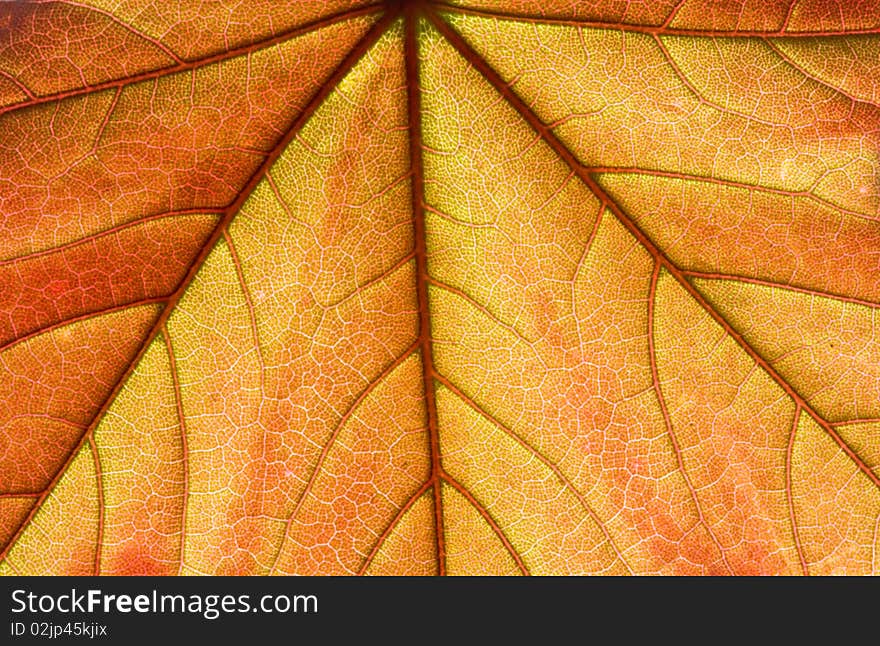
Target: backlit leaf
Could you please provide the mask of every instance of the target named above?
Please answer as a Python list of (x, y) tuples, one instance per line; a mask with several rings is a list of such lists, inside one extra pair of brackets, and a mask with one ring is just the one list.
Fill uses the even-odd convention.
[(877, 574), (880, 563), (880, 173), (880, 4), (829, 0), (531, 1), (213, 3), (193, 10), (140, 0), (0, 3), (0, 574)]

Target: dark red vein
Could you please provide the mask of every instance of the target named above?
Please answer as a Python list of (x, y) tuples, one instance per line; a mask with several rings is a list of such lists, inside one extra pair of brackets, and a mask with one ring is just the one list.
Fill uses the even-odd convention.
[(624, 225), (690, 295), (784, 391), (826, 431), (857, 466), (880, 489), (880, 477), (874, 473), (834, 429), (780, 373), (719, 313), (703, 295), (687, 278), (678, 267), (641, 230), (590, 176), (584, 180), (592, 190), (607, 200), (612, 211)]
[(840, 426), (856, 424), (880, 423), (880, 416), (875, 418), (856, 418), (845, 420), (837, 421), (830, 424), (833, 426)]
[(781, 27), (780, 30), (782, 32), (786, 32), (790, 23), (794, 10), (795, 6), (797, 5), (799, 0), (790, 0), (790, 3)]
[(836, 300), (872, 308), (880, 308), (880, 302), (876, 302), (813, 289), (778, 283), (766, 280), (733, 274), (729, 274), (686, 270), (681, 270), (682, 275), (691, 278), (710, 280), (721, 280), (746, 283), (800, 293), (811, 296)]
[(786, 126), (784, 124), (770, 121), (724, 106), (709, 99), (693, 84), (671, 55), (659, 35), (654, 34), (653, 38), (661, 53), (666, 62), (672, 70), (674, 74), (700, 104), (707, 106), (719, 112), (764, 125), (777, 128)]
[(442, 290), (459, 297), (465, 301), (480, 312), (494, 323), (505, 329), (524, 343), (534, 349), (535, 341), (528, 339), (512, 325), (505, 322), (492, 312), (485, 306), (475, 300), (472, 296), (461, 290), (431, 277), (427, 279), (428, 284)]
[(382, 283), (400, 269), (410, 263), (414, 258), (414, 251), (410, 251), (393, 265), (374, 278), (372, 278), (357, 286), (352, 292), (341, 298), (324, 306), (327, 309), (338, 307), (361, 294), (375, 285)]
[(559, 482), (576, 497), (580, 504), (599, 528), (618, 559), (630, 573), (634, 573), (610, 535), (604, 523), (583, 495), (565, 475), (559, 467), (537, 449), (527, 442), (519, 435), (477, 405), (475, 401), (442, 375), (436, 375), (437, 380), (447, 388), (469, 407), (495, 427), (511, 438), (553, 472)]
[(29, 100), (33, 100), (35, 97), (34, 93), (25, 85), (18, 79), (13, 75), (5, 71), (0, 70), (0, 77), (8, 79), (11, 82), (28, 97)]
[(183, 481), (180, 536), (179, 546), (180, 562), (178, 574), (182, 572), (184, 565), (184, 559), (185, 535), (189, 494), (188, 444), (185, 417), (182, 404), (182, 397), (178, 371), (172, 342), (166, 326), (162, 325), (161, 331), (169, 361), (169, 366), (173, 384), (176, 409), (180, 431), (181, 438)]
[(576, 299), (575, 297), (574, 288), (584, 262), (586, 258), (592, 249), (595, 239), (600, 227), (603, 213), (604, 213), (606, 206), (604, 202), (600, 202), (595, 221), (580, 256), (574, 272), (571, 279), (572, 287), (572, 305), (574, 309)]
[(389, 24), (397, 17), (393, 14), (387, 14), (371, 28), (342, 61), (326, 81), (321, 85), (303, 110), (276, 144), (242, 189), (237, 198), (227, 207), (212, 234), (192, 262), (188, 270), (173, 293), (167, 300), (167, 304), (142, 343), (140, 348), (116, 383), (79, 440), (68, 455), (39, 500), (0, 554), (1, 562), (65, 473), (76, 453), (92, 434), (99, 423), (150, 345), (163, 328), (175, 307), (193, 280), (207, 257), (231, 221), (274, 163), (324, 100), (336, 87), (339, 82), (385, 31)]
[(0, 354), (13, 347), (29, 340), (33, 338), (82, 321), (96, 317), (114, 313), (127, 309), (152, 304), (165, 304), (169, 297), (152, 297), (118, 305), (90, 312), (57, 322), (35, 330), (15, 339), (0, 347)]
[(482, 58), (466, 43), (464, 39), (430, 9), (426, 8), (426, 14), (437, 29), (483, 76), (510, 103), (532, 128), (536, 130), (553, 149), (578, 175), (600, 200), (605, 201), (612, 212), (627, 229), (642, 245), (676, 280), (688, 293), (789, 396), (826, 431), (857, 466), (880, 489), (880, 477), (871, 470), (825, 419), (821, 417), (802, 395), (793, 388), (761, 354), (757, 352), (703, 296), (682, 273), (681, 269), (655, 244), (598, 183), (568, 148)]
[(808, 567), (803, 552), (800, 540), (793, 499), (792, 482), (791, 474), (792, 466), (792, 456), (796, 433), (800, 418), (801, 410), (799, 406), (796, 406), (787, 446), (785, 467), (787, 500), (789, 511), (789, 517), (792, 528), (793, 537), (802, 572), (805, 577), (809, 575)]
[(278, 548), (269, 570), (269, 574), (273, 574), (294, 520), (297, 518), (309, 494), (313, 489), (324, 464), (337, 438), (355, 412), (367, 397), (399, 366), (412, 356), (419, 347), (417, 340), (409, 348), (382, 370), (361, 392), (342, 415), (325, 443), (306, 484), (287, 520), (284, 535), (279, 543)]
[[(432, 488), (433, 482), (429, 479), (416, 491), (398, 511), (394, 517), (379, 537), (363, 563), (357, 574), (361, 576), (365, 575), (371, 564), (385, 542), (399, 523), (408, 510), (412, 507), (425, 492)], [(434, 491), (434, 496), (439, 495), (437, 491)]]
[(261, 399), (265, 394), (265, 364), (262, 349), (260, 342), (254, 304), (243, 273), (243, 268), (233, 241), (227, 230), (223, 230), (223, 238), (228, 248), (232, 260), (240, 290), (241, 290), (246, 304), (253, 340), (254, 348), (256, 352), (259, 368), (259, 386)]
[(664, 20), (662, 24), (662, 28), (668, 28), (684, 5), (687, 4), (688, 0), (680, 0), (676, 5), (670, 12)]
[(267, 39), (191, 61), (156, 69), (87, 86), (63, 91), (37, 97), (21, 102), (0, 107), (0, 115), (41, 104), (53, 102), (72, 97), (99, 92), (111, 88), (116, 88), (181, 72), (200, 68), (210, 64), (220, 62), (268, 48), (313, 31), (360, 16), (376, 13), (382, 9), (382, 5), (371, 5), (336, 14), (302, 25)]
[(189, 208), (155, 214), (120, 224), (55, 247), (45, 249), (5, 259), (0, 259), (0, 267), (20, 261), (32, 259), (65, 251), (99, 239), (149, 222), (186, 215), (218, 215), (224, 213), (223, 209), (209, 207), (200, 209), (196, 208)]
[(524, 14), (511, 14), (498, 11), (468, 8), (441, 2), (430, 2), (434, 7), (446, 13), (457, 14), (512, 21), (571, 26), (583, 28), (605, 29), (654, 35), (687, 36), (721, 38), (774, 37), (797, 38), (836, 37), (870, 34), (880, 34), (880, 27), (839, 31), (799, 31), (795, 32), (785, 31), (732, 30), (726, 31), (672, 28), (661, 25), (643, 25), (631, 23), (561, 18)]
[(123, 89), (122, 86), (118, 86), (113, 96), (95, 136), (93, 144), (90, 150), (79, 159), (69, 165), (69, 168), (62, 172), (67, 172), (87, 158), (97, 154), (99, 148), (107, 127), (116, 108)]
[(686, 470), (681, 449), (677, 440), (662, 390), (657, 366), (654, 333), (655, 305), (657, 285), (661, 264), (655, 261), (651, 279), (648, 298), (647, 331), (648, 349), (653, 389), (663, 417), (667, 434), (670, 440), (678, 469), (688, 489), (697, 513), (699, 522), (706, 530), (717, 549), (729, 573), (735, 574), (727, 560), (725, 552), (713, 530), (703, 514), (702, 507), (695, 489)]
[(880, 104), (876, 103), (872, 101), (854, 96), (841, 88), (837, 87), (813, 74), (797, 63), (768, 38), (764, 38), (765, 44), (791, 68), (805, 77), (831, 90), (837, 94), (849, 100), (853, 103), (859, 103), (875, 107), (880, 107)]
[(816, 195), (809, 190), (793, 191), (766, 186), (749, 184), (732, 180), (701, 175), (693, 175), (680, 172), (659, 170), (646, 168), (603, 166), (583, 166), (576, 160), (584, 172), (594, 176), (600, 174), (632, 174), (680, 180), (690, 182), (699, 182), (720, 185), (743, 190), (777, 195), (792, 198), (802, 197), (813, 201), (827, 208), (851, 216), (876, 222), (880, 219), (871, 215), (842, 207)]
[(445, 554), (445, 542), (442, 503), (439, 483), (443, 472), (440, 457), (439, 429), (435, 393), (433, 358), (428, 290), (429, 277), (425, 214), (423, 201), (424, 191), (420, 110), (420, 94), (417, 31), (417, 5), (406, 5), (405, 52), (408, 99), (410, 138), (410, 161), (412, 169), (412, 198), (415, 258), (416, 262), (416, 287), (419, 312), (419, 325), (418, 342), (420, 346), (423, 371), (423, 382), (431, 458), (431, 472), (430, 481), (435, 490), (434, 503), (435, 534), (437, 543), (438, 575), (446, 575)]
[[(578, 319), (578, 313), (577, 282), (584, 262), (592, 249), (601, 224), (602, 219), (606, 206), (604, 202), (600, 202), (595, 222), (573, 273), (570, 283), (571, 312), (574, 319)], [(576, 328), (579, 344), (583, 347), (583, 336), (581, 330), (581, 325), (577, 324)]]
[(104, 530), (105, 502), (104, 496), (103, 473), (101, 462), (96, 443), (94, 437), (93, 433), (88, 440), (90, 450), (94, 464), (95, 472), (95, 480), (98, 503), (98, 522), (93, 572), (95, 576), (101, 575), (101, 562)]
[(441, 477), (442, 480), (457, 490), (473, 507), (484, 519), (502, 543), (512, 558), (523, 575), (529, 576), (530, 574), (521, 557), (503, 532), (498, 524), (483, 505), (463, 486), (445, 472)]
[(40, 4), (64, 4), (85, 9), (85, 10), (103, 15), (126, 30), (133, 35), (154, 46), (160, 50), (167, 56), (174, 61), (178, 63), (183, 63), (182, 59), (162, 42), (137, 29), (133, 26), (125, 22), (110, 12), (95, 6), (85, 4), (71, 0), (46, 0), (37, 3)]
[(429, 213), (436, 215), (442, 219), (453, 224), (473, 229), (493, 229), (498, 231), (498, 233), (507, 237), (507, 235), (504, 231), (498, 230), (498, 226), (495, 221), (486, 223), (478, 223), (470, 222), (460, 219), (442, 211), (428, 204), (424, 204), (424, 209)]

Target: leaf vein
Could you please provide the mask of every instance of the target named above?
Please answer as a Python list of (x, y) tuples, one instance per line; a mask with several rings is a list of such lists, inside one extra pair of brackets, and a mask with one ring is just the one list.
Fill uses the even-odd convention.
[(174, 392), (175, 403), (181, 440), (181, 448), (183, 457), (182, 464), (183, 473), (181, 514), (179, 550), (179, 560), (178, 575), (182, 572), (184, 565), (186, 534), (186, 525), (190, 498), (189, 493), (189, 458), (186, 422), (183, 409), (182, 396), (178, 370), (173, 346), (167, 326), (163, 325), (161, 331), (165, 344), (165, 349), (168, 356)]
[(288, 538), (294, 521), (298, 516), (306, 499), (314, 487), (323, 466), (336, 440), (348, 421), (366, 398), (399, 366), (417, 351), (420, 345), (417, 340), (406, 351), (384, 368), (382, 372), (366, 386), (341, 416), (323, 447), (316, 463), (302, 492), (299, 496), (290, 514), (287, 518), (285, 531), (269, 570), (269, 574), (273, 574)]
[(792, 529), (794, 543), (803, 575), (809, 575), (809, 570), (804, 555), (800, 539), (793, 498), (792, 477), (792, 458), (797, 428), (799, 423), (801, 412), (800, 407), (796, 407), (790, 432), (786, 455), (785, 469), (786, 477), (786, 489), (788, 509), (790, 522)]
[(880, 489), (880, 477), (871, 470), (825, 419), (814, 410), (809, 404), (752, 345), (748, 343), (682, 274), (682, 270), (669, 259), (598, 183), (592, 175), (574, 155), (525, 103), (515, 92), (505, 84), (496, 71), (474, 52), (464, 39), (432, 11), (429, 7), (426, 12), (432, 23), (463, 56), (474, 65), (487, 81), (506, 97), (510, 103), (532, 128), (541, 133), (545, 140), (570, 167), (574, 169), (599, 200), (603, 200), (618, 219), (655, 259), (665, 267), (676, 280), (691, 296), (765, 371), (777, 383), (820, 425), (869, 478)]
[(469, 407), (499, 430), (507, 435), (536, 458), (553, 473), (557, 480), (562, 484), (562, 488), (571, 492), (598, 527), (603, 534), (606, 541), (612, 548), (618, 559), (632, 575), (634, 572), (623, 556), (610, 534), (605, 524), (583, 495), (565, 475), (560, 467), (529, 443), (520, 435), (504, 425), (492, 415), (483, 410), (474, 400), (462, 391), (448, 379), (439, 374), (434, 377)]
[(28, 100), (0, 107), (0, 115), (46, 103), (59, 101), (66, 98), (99, 92), (106, 89), (129, 85), (137, 82), (158, 78), (228, 60), (277, 45), (309, 32), (357, 17), (377, 13), (382, 9), (382, 5), (370, 5), (358, 9), (345, 11), (295, 28), (267, 39), (198, 59), (151, 70), (95, 84), (39, 96)]
[(439, 477), (458, 491), (461, 495), (465, 497), (468, 501), (487, 523), (502, 543), (516, 564), (521, 573), (527, 577), (531, 574), (520, 556), (496, 521), (482, 504), (461, 484), (445, 472)]
[(651, 279), (648, 301), (647, 332), (649, 360), (654, 392), (663, 417), (667, 435), (670, 441), (676, 460), (677, 467), (688, 489), (699, 520), (699, 524), (704, 527), (718, 551), (729, 573), (735, 574), (727, 559), (726, 554), (713, 529), (705, 518), (699, 498), (685, 467), (682, 452), (674, 431), (673, 424), (667, 408), (660, 381), (658, 371), (654, 332), (654, 327), (656, 300), (656, 289), (662, 263), (655, 261)]
[[(324, 84), (322, 84), (253, 174), (234, 201), (225, 209), (222, 217), (200, 252), (193, 260), (174, 293), (166, 300), (166, 305), (142, 343), (139, 350), (123, 372), (86, 429), (50, 483), (46, 490), (0, 555), (1, 562), (60, 480), (76, 453), (92, 434), (153, 340), (160, 332), (178, 302), (194, 278), (225, 229), (277, 159), (323, 101), (333, 91), (340, 80), (379, 38), (396, 16), (392, 14), (387, 14), (371, 27), (368, 31), (343, 59)], [(31, 334), (12, 343), (17, 343), (35, 335)]]

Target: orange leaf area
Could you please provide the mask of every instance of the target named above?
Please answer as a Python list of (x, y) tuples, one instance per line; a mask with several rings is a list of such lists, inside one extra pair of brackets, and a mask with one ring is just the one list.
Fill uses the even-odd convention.
[(880, 574), (880, 64), (880, 5), (822, 0), (553, 1), (220, 2), (195, 10), (145, 0), (0, 3), (0, 574), (265, 574), (457, 575), (600, 574)]

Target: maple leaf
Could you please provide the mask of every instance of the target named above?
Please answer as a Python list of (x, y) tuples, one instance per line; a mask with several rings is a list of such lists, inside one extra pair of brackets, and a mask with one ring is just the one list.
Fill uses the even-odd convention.
[(880, 223), (880, 4), (825, 0), (535, 1), (215, 3), (174, 8), (145, 0), (0, 3), (0, 573), (35, 574), (771, 574), (877, 573), (880, 566)]

